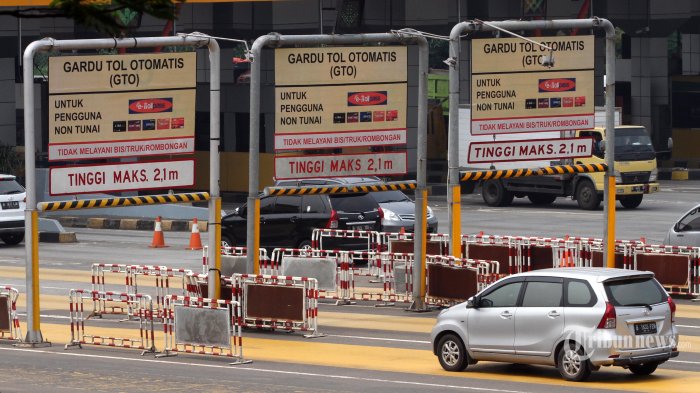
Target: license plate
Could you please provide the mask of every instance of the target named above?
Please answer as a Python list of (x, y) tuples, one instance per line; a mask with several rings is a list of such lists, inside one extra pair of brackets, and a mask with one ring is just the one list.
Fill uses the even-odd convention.
[(649, 323), (644, 323), (634, 324), (634, 330), (636, 335), (654, 334), (657, 333), (657, 327), (655, 322), (647, 322)]
[(372, 225), (355, 225), (357, 226), (352, 226), (352, 229), (355, 230), (372, 230)]
[(7, 202), (0, 202), (2, 209), (19, 209), (19, 201), (9, 201)]

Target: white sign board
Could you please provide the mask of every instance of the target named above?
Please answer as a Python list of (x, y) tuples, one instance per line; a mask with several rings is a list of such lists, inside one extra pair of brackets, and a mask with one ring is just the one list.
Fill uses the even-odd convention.
[(292, 179), (330, 177), (361, 176), (401, 175), (407, 173), (407, 152), (394, 152), (392, 153), (375, 153), (353, 154), (286, 156), (276, 155), (275, 160), (275, 176), (277, 180)]
[(85, 165), (66, 167), (56, 167), (50, 168), (49, 183), (50, 195), (60, 195), (149, 189), (165, 189), (179, 187), (190, 187), (194, 185), (194, 160), (189, 158), (184, 160), (162, 161), (92, 165)]
[(541, 139), (492, 142), (472, 142), (469, 146), (468, 159), (468, 163), (483, 163), (502, 162), (543, 160), (567, 158), (588, 157), (592, 156), (593, 142), (593, 138), (568, 138), (566, 139)]

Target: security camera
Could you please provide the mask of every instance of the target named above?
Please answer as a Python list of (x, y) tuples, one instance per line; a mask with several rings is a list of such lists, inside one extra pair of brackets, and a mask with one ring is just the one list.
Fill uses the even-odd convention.
[(540, 56), (540, 64), (543, 66), (550, 68), (554, 65), (555, 61), (553, 56), (550, 52), (550, 54)]

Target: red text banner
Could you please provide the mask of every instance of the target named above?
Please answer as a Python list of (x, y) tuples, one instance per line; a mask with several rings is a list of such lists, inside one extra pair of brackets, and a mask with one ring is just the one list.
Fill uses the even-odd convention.
[(275, 176), (277, 180), (308, 178), (331, 177), (358, 176), (398, 175), (407, 173), (407, 152), (389, 152), (387, 153), (345, 154), (327, 155), (283, 156), (275, 156)]

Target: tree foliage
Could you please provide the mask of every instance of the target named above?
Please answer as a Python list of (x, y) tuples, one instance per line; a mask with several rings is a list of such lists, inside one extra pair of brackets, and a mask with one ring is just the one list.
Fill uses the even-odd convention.
[(119, 36), (134, 25), (134, 21), (140, 19), (140, 15), (147, 14), (160, 19), (173, 20), (177, 17), (176, 3), (183, 3), (185, 0), (52, 0), (48, 7), (29, 7), (10, 10), (4, 9), (0, 11), (0, 15), (9, 15), (21, 18), (44, 18), (63, 17), (72, 19), (78, 24), (112, 36)]

